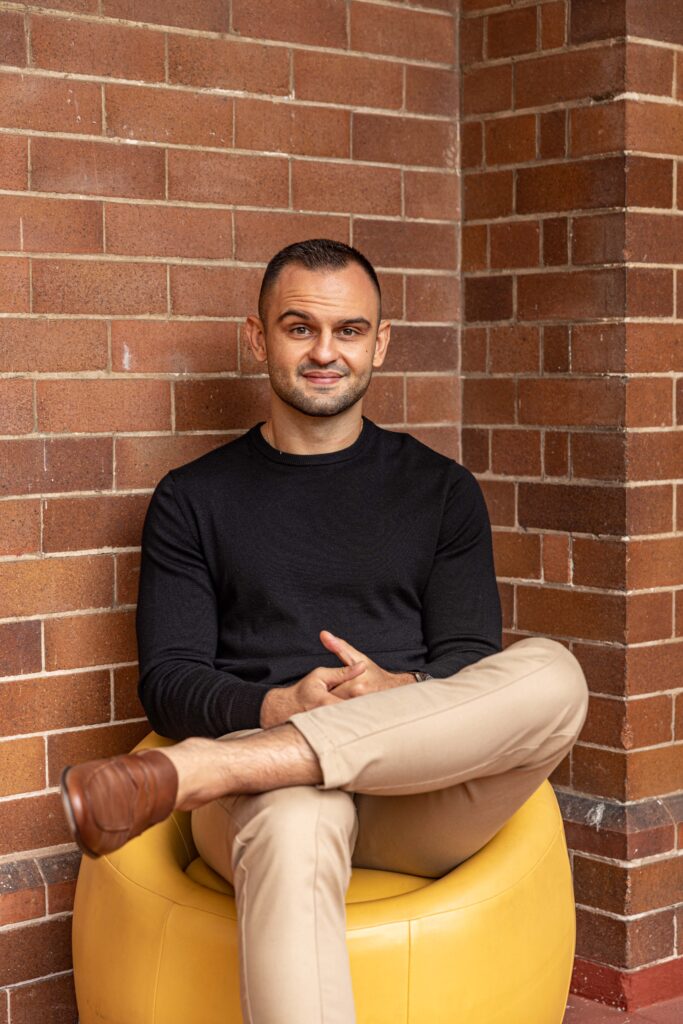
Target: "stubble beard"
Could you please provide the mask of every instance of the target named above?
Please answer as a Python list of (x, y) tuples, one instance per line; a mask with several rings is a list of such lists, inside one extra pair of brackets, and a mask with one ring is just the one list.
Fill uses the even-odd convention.
[[(310, 416), (321, 417), (330, 417), (340, 414), (355, 404), (365, 395), (372, 377), (371, 367), (365, 375), (356, 378), (354, 382), (340, 394), (328, 395), (321, 393), (317, 395), (307, 394), (303, 383), (299, 384), (292, 382), (285, 372), (275, 369), (269, 369), (270, 383), (275, 394), (286, 404), (298, 411)], [(318, 368), (306, 367), (297, 371), (297, 377), (302, 377), (303, 373)]]

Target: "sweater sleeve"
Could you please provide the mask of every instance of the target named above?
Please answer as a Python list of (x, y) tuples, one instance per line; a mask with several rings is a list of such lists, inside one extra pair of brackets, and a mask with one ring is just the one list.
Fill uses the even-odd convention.
[(472, 474), (463, 467), (454, 467), (454, 474), (446, 501), (433, 565), (427, 585), (422, 596), (423, 633), (428, 650), (428, 659), (423, 670), (436, 678), (443, 678), (501, 649), (501, 609), (494, 568), (490, 522), (481, 489)]
[(196, 529), (183, 512), (176, 497), (173, 479), (170, 473), (158, 485), (148, 509), (143, 532), (140, 584), (136, 623), (140, 666), (139, 696), (153, 728), (162, 735), (176, 739), (197, 736), (215, 737), (240, 729), (259, 727), (261, 705), (269, 687), (248, 682), (215, 667), (218, 633), (218, 610), (215, 590)]

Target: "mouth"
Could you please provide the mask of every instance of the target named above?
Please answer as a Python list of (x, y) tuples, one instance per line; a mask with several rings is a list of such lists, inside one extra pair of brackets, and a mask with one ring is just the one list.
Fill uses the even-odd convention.
[(316, 387), (330, 387), (334, 385), (338, 382), (343, 379), (342, 375), (337, 373), (325, 372), (312, 372), (304, 373), (302, 377)]

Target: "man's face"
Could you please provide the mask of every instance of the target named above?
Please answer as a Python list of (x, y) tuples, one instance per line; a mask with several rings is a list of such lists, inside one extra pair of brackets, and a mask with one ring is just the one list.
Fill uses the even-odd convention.
[(389, 339), (389, 321), (379, 321), (379, 300), (373, 284), (359, 264), (351, 263), (339, 270), (311, 271), (299, 264), (289, 264), (282, 271), (266, 297), (265, 322), (251, 316), (247, 323), (249, 340), (256, 359), (267, 360), (271, 386), (276, 396), (287, 405), (309, 416), (330, 417), (343, 412), (361, 399), (370, 383), (373, 368), (383, 363)]

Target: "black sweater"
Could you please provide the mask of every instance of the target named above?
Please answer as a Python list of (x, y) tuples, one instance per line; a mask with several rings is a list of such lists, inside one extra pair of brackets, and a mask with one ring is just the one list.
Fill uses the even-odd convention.
[(319, 630), (329, 629), (390, 671), (422, 670), (442, 678), (500, 649), (500, 608), (493, 567), (489, 521), (480, 489), (470, 472), (406, 434), (386, 431), (365, 418), (358, 441), (339, 452), (304, 456), (278, 452), (265, 441), (257, 425), (240, 438), (168, 474), (156, 488), (145, 521), (137, 623), (140, 664), (140, 697), (154, 729), (177, 740), (191, 735), (215, 736), (259, 726), (261, 702), (270, 688), (293, 683), (319, 665), (336, 666), (340, 662), (320, 644)]

